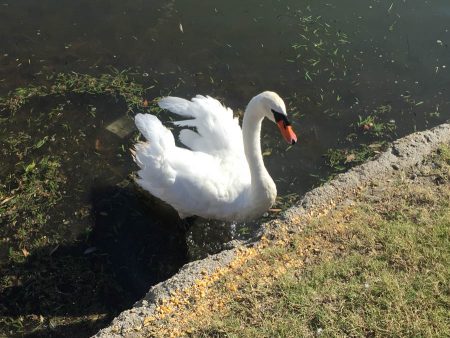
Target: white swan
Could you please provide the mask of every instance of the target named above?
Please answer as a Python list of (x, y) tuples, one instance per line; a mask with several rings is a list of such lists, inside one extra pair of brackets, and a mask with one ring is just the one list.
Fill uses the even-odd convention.
[(189, 129), (180, 130), (179, 140), (190, 149), (176, 147), (173, 135), (155, 116), (148, 114), (137, 114), (135, 118), (136, 125), (147, 141), (136, 144), (133, 153), (134, 160), (140, 167), (136, 181), (140, 186), (155, 196), (168, 203), (177, 210), (181, 218), (196, 215), (206, 218), (224, 220), (247, 220), (260, 216), (271, 207), (275, 200), (277, 192), (275, 184), (265, 168), (261, 152), (260, 141), (261, 124), (265, 117), (276, 123), (287, 142), (293, 144), (298, 140), (287, 118), (285, 105), (282, 99), (274, 92), (266, 91), (252, 98), (248, 105), (244, 114), (242, 131), (237, 118), (233, 118), (232, 110), (223, 106), (220, 102), (213, 98), (198, 95), (190, 101), (175, 97), (165, 97), (159, 101), (159, 107), (189, 119), (173, 123), (179, 126), (195, 127), (196, 131)]

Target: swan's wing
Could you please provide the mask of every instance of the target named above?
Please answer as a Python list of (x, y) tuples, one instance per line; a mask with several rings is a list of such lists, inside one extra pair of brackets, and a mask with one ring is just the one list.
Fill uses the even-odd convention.
[(234, 211), (243, 197), (242, 193), (250, 185), (250, 175), (246, 162), (232, 161), (223, 161), (218, 157), (202, 152), (193, 151), (176, 146), (172, 134), (155, 116), (148, 114), (137, 114), (135, 118), (136, 125), (148, 142), (137, 143), (133, 152), (134, 158), (139, 167), (137, 183), (149, 192), (173, 206), (179, 212), (181, 217), (192, 215), (200, 215), (204, 217), (224, 217)]
[(176, 97), (165, 97), (159, 101), (159, 106), (181, 116), (185, 117), (188, 119), (175, 122), (176, 125), (196, 128), (196, 132), (190, 129), (183, 129), (180, 133), (179, 138), (182, 143), (194, 151), (199, 151), (224, 158), (232, 154), (239, 157), (244, 155), (242, 133), (238, 119), (233, 117), (232, 109), (224, 107), (218, 100), (208, 96), (198, 95), (190, 101)]

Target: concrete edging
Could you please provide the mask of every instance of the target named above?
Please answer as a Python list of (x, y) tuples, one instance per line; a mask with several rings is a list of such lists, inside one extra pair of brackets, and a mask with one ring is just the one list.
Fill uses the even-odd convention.
[[(444, 123), (432, 129), (411, 134), (396, 141), (384, 152), (376, 158), (339, 175), (333, 180), (305, 194), (299, 203), (286, 211), (279, 220), (269, 222), (262, 225), (262, 230), (259, 235), (269, 235), (278, 230), (281, 221), (289, 231), (296, 232), (301, 230), (301, 225), (316, 214), (322, 213), (356, 194), (359, 189), (375, 181), (385, 179), (400, 170), (406, 170), (418, 164), (441, 144), (450, 142), (450, 123)], [(154, 315), (159, 302), (170, 297), (171, 293), (175, 291), (180, 291), (195, 285), (195, 282), (230, 264), (236, 256), (238, 251), (245, 243), (235, 241), (233, 248), (208, 257), (202, 260), (189, 263), (182, 267), (179, 272), (167, 280), (152, 287), (143, 299), (135, 304), (131, 309), (124, 311), (112, 321), (109, 326), (99, 331), (94, 337), (110, 337), (137, 336), (136, 328), (143, 327), (145, 318)]]

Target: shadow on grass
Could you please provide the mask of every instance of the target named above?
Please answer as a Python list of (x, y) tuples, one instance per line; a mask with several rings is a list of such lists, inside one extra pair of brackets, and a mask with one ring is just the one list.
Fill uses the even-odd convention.
[(91, 335), (104, 326), (116, 315), (144, 296), (149, 287), (173, 275), (187, 260), (185, 233), (175, 213), (144, 197), (132, 187), (121, 188), (108, 186), (94, 189), (91, 194), (91, 212), (93, 224), (92, 231), (71, 244), (54, 247), (45, 247), (33, 252), (22, 264), (7, 263), (3, 269), (9, 276), (12, 286), (5, 288), (0, 294), (0, 336), (4, 334), (9, 335), (82, 337)]

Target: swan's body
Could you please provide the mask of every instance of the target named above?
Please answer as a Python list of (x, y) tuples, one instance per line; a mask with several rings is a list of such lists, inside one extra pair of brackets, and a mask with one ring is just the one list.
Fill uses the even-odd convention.
[(187, 118), (174, 123), (179, 126), (196, 127), (196, 132), (186, 128), (180, 132), (179, 139), (188, 149), (176, 146), (173, 134), (155, 116), (148, 114), (138, 114), (135, 119), (136, 125), (147, 141), (135, 145), (134, 159), (140, 167), (137, 182), (142, 188), (173, 206), (178, 212), (181, 218), (196, 215), (206, 218), (225, 220), (245, 220), (255, 218), (263, 214), (274, 203), (277, 193), (275, 184), (264, 166), (260, 145), (260, 133), (262, 120), (266, 117), (277, 122), (285, 137), (291, 143), (296, 143), (296, 137), (287, 121), (285, 105), (281, 98), (273, 92), (264, 92), (254, 97), (248, 105), (244, 115), (242, 131), (237, 118), (233, 118), (233, 112), (211, 97), (197, 96), (190, 101), (175, 97), (166, 97), (159, 101), (160, 107)]

